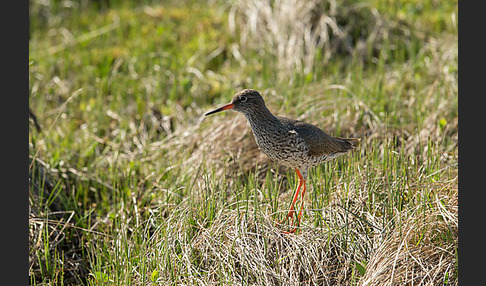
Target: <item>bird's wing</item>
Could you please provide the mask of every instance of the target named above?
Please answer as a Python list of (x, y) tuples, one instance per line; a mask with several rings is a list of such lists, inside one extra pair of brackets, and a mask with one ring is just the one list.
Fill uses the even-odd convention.
[(309, 155), (317, 156), (328, 155), (339, 153), (343, 153), (355, 148), (360, 139), (333, 137), (327, 134), (319, 128), (311, 124), (300, 121), (278, 116), (277, 118), (290, 129), (296, 131), (299, 135), (306, 142), (309, 147)]

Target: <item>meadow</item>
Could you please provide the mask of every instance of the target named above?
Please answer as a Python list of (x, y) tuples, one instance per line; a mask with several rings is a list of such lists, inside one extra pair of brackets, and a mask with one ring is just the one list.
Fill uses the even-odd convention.
[[(29, 284), (35, 285), (458, 285), (458, 84), (457, 1), (378, 0), (264, 1), (260, 0), (164, 1), (56, 1), (31, 0), (29, 7)], [(205, 113), (230, 101), (234, 93), (245, 88), (259, 89), (272, 113), (313, 123), (331, 135), (361, 138), (360, 146), (350, 153), (311, 169), (302, 222), (296, 234), (286, 234), (273, 222), (284, 218), (297, 183), (295, 171), (275, 164), (259, 150), (243, 115), (229, 111), (204, 118)]]

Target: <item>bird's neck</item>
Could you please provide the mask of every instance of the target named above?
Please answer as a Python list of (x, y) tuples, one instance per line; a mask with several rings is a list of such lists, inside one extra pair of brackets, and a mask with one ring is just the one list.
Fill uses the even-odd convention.
[(258, 133), (263, 128), (277, 128), (282, 127), (282, 123), (265, 107), (267, 106), (263, 106), (263, 107), (254, 112), (246, 113), (244, 114), (250, 124), (251, 127), (253, 131)]

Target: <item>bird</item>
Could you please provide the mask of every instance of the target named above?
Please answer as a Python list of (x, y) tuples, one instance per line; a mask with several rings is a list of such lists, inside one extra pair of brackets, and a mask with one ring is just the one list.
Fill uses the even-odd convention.
[[(273, 115), (268, 109), (262, 96), (256, 89), (244, 89), (235, 93), (230, 103), (206, 113), (205, 116), (228, 110), (239, 112), (245, 116), (253, 132), (255, 140), (261, 151), (273, 161), (280, 165), (295, 169), (298, 177), (298, 185), (288, 212), (283, 221), (276, 223), (280, 225), (290, 219), (290, 224), (293, 228), (283, 233), (294, 233), (300, 225), (309, 168), (313, 167), (342, 155), (356, 148), (360, 142), (361, 138), (343, 138), (330, 136), (315, 125), (298, 120)], [(300, 193), (301, 199), (300, 211), (297, 216), (297, 223), (294, 224), (295, 205)]]

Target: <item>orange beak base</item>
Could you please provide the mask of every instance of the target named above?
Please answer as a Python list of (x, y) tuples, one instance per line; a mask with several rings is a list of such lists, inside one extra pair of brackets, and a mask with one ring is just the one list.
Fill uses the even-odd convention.
[(226, 110), (231, 109), (234, 107), (234, 104), (230, 103), (228, 104), (227, 104), (215, 110), (209, 112), (204, 115), (206, 116), (219, 112)]

